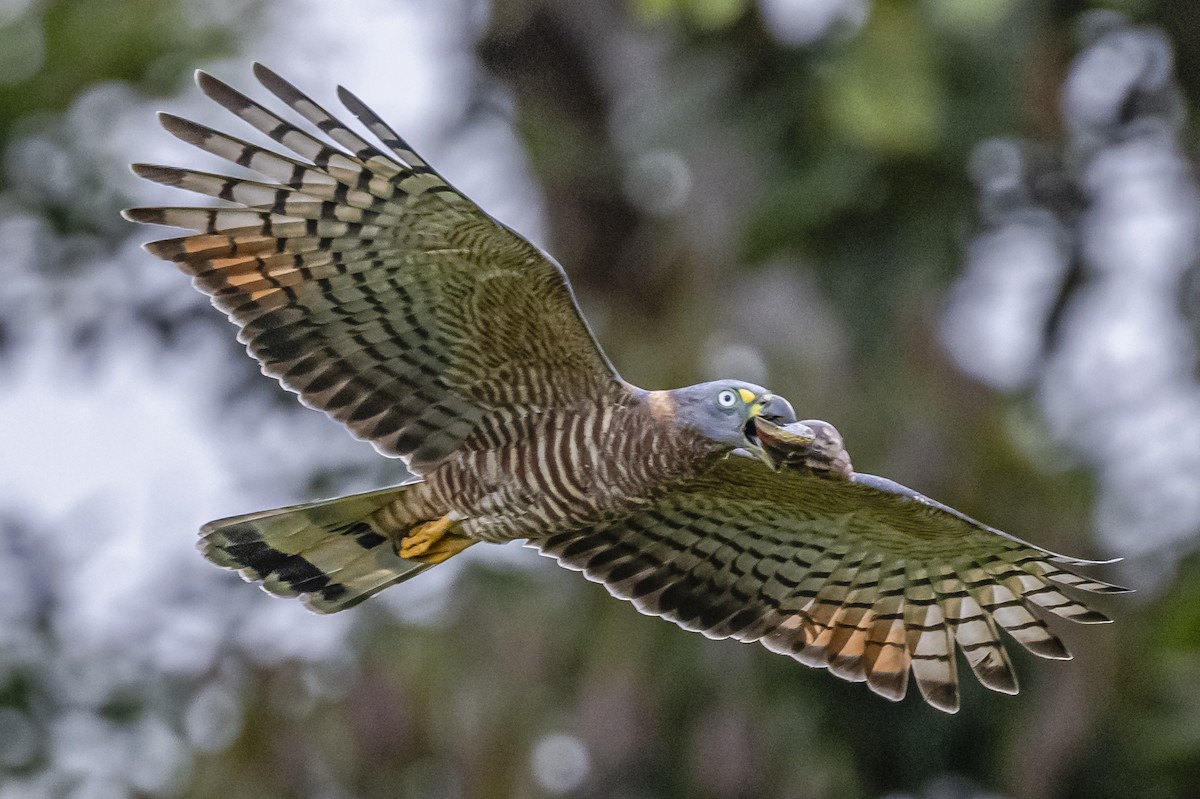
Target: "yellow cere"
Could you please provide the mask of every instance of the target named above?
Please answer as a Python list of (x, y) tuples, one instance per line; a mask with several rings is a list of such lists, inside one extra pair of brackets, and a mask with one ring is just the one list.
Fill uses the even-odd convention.
[(754, 393), (744, 388), (739, 388), (738, 392), (743, 402), (748, 403), (752, 402), (755, 398)]

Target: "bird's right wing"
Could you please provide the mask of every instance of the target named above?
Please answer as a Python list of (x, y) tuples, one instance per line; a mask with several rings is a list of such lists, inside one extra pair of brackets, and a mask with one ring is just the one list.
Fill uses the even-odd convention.
[(959, 705), (955, 642), (981, 683), (994, 690), (1015, 694), (1018, 683), (997, 629), (1003, 628), (1030, 652), (1051, 659), (1071, 657), (1040, 617), (1047, 612), (1080, 623), (1102, 623), (1109, 619), (1068, 595), (1063, 588), (1102, 593), (1125, 590), (1075, 573), (1075, 568), (1096, 563), (1065, 557), (1006, 535), (887, 479), (857, 474), (850, 480), (826, 479), (791, 471), (773, 472), (755, 459), (731, 457), (703, 476), (669, 492), (631, 517), (596, 529), (563, 534), (531, 543), (564, 565), (579, 570), (650, 615), (658, 615), (711, 637), (754, 641), (851, 681), (866, 681), (873, 691), (895, 701), (905, 696), (910, 669), (925, 700), (943, 711), (954, 712)]
[(199, 234), (148, 243), (149, 252), (176, 263), (241, 330), (239, 336), (267, 373), (386, 454), (405, 458), (413, 472), (427, 472), (474, 431), (504, 422), (500, 417), (621, 395), (627, 390), (589, 332), (562, 269), (534, 246), (493, 219), (446, 182), (364, 104), (342, 88), (340, 99), (386, 147), (387, 153), (366, 141), (276, 74), (257, 64), (254, 73), (264, 86), (333, 141), (312, 136), (209, 74), (197, 73), (197, 82), (210, 98), (300, 157), (292, 158), (169, 114), (160, 115), (164, 128), (184, 141), (269, 177), (267, 183), (163, 166), (135, 164), (135, 172), (148, 179), (229, 201), (239, 207), (137, 208), (125, 212), (134, 221), (200, 230)]

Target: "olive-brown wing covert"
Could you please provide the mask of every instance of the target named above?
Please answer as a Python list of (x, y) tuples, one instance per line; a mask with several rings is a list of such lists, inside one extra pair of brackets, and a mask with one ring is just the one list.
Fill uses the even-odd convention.
[(1077, 574), (1071, 568), (1092, 563), (1059, 555), (1001, 533), (891, 481), (865, 474), (843, 481), (771, 470), (756, 460), (735, 456), (722, 461), (712, 471), (671, 491), (625, 520), (592, 530), (558, 535), (532, 544), (652, 615), (658, 615), (711, 637), (754, 641), (851, 681), (866, 681), (876, 693), (897, 701), (905, 695), (910, 671), (927, 702), (952, 713), (959, 705), (955, 648), (959, 648), (978, 679), (992, 690), (1015, 694), (1018, 684), (998, 629), (1002, 628), (1031, 653), (1056, 660), (1071, 657), (1041, 618), (1048, 613), (1085, 624), (1109, 620), (1060, 589), (1106, 593), (1124, 590)]
[(423, 473), (442, 461), (488, 416), (506, 417), (623, 394), (627, 389), (595, 341), (579, 311), (562, 269), (534, 246), (492, 218), (444, 180), (357, 98), (340, 88), (342, 102), (388, 150), (370, 144), (270, 70), (256, 64), (255, 74), (264, 86), (333, 141), (313, 136), (202, 71), (196, 81), (209, 97), (300, 157), (286, 156), (176, 116), (161, 114), (163, 127), (181, 139), (268, 177), (267, 183), (165, 166), (134, 165), (138, 175), (231, 202), (238, 207), (140, 208), (125, 212), (129, 219), (197, 230), (198, 234), (148, 243), (150, 252), (176, 263), (240, 329), (239, 337), (267, 373), (388, 455), (405, 457), (412, 472)]

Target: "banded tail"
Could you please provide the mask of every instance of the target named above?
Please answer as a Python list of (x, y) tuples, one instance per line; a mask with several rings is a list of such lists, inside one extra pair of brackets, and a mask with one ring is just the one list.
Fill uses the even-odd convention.
[(217, 520), (204, 525), (198, 547), (206, 558), (219, 566), (237, 570), (246, 581), (259, 581), (266, 592), (285, 597), (300, 596), (307, 608), (319, 613), (331, 613), (352, 607), (389, 586), (412, 578), (434, 564), (400, 557), (395, 544), (405, 532), (382, 529), (370, 518), (419, 483), (410, 483), (344, 497), (285, 507)]

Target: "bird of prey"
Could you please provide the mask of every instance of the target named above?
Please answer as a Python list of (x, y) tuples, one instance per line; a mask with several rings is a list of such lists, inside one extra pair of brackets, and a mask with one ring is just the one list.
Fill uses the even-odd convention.
[(1039, 657), (1066, 659), (1069, 653), (1042, 620), (1047, 613), (1085, 624), (1109, 620), (1071, 596), (1071, 589), (1102, 593), (1123, 590), (1077, 573), (1088, 561), (1065, 557), (1000, 532), (889, 480), (853, 472), (837, 431), (823, 422), (799, 423), (789, 402), (762, 387), (731, 379), (668, 390), (643, 390), (623, 380), (600, 349), (575, 302), (565, 273), (555, 261), (458, 192), (356, 96), (339, 87), (339, 99), (377, 140), (373, 144), (271, 70), (254, 65), (261, 85), (312, 127), (307, 131), (207, 73), (196, 73), (203, 93), (291, 153), (287, 155), (164, 112), (160, 123), (176, 137), (266, 177), (259, 181), (166, 166), (133, 165), (143, 178), (228, 201), (216, 206), (129, 209), (129, 220), (193, 230), (194, 234), (147, 243), (150, 253), (177, 264), (230, 320), (264, 372), (388, 456), (402, 458), (415, 480), (380, 490), (214, 521), (202, 528), (201, 550), (211, 560), (323, 614), (347, 608), (478, 543), (521, 539), (651, 614), (711, 637), (757, 642), (898, 701), (906, 694), (910, 672), (925, 700), (942, 711), (958, 710), (956, 643), (979, 681), (992, 690), (1015, 694), (1018, 686), (999, 628)]

